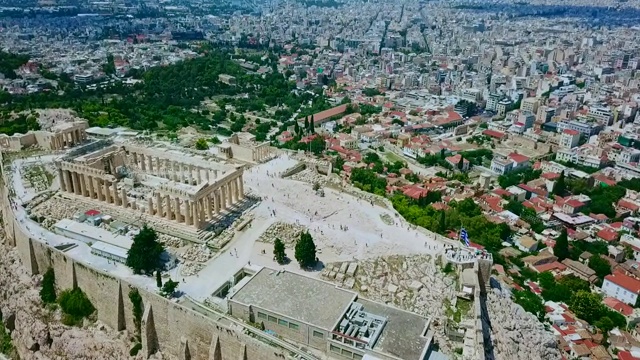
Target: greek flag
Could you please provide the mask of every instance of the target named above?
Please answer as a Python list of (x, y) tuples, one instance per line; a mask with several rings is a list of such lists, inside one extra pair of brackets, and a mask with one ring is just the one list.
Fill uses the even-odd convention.
[(469, 247), (470, 245), (470, 244), (467, 232), (466, 231), (463, 227), (460, 232), (460, 239), (464, 241), (466, 246)]

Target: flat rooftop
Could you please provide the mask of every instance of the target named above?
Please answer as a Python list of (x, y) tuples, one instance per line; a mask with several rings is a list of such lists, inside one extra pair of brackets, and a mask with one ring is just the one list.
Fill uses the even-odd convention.
[(285, 271), (280, 272), (267, 268), (263, 268), (251, 278), (246, 285), (231, 297), (232, 301), (238, 302), (246, 305), (250, 305), (307, 323), (326, 330), (331, 331), (343, 315), (347, 308), (356, 299), (356, 293), (341, 289), (330, 283)]
[(367, 312), (387, 318), (386, 324), (382, 331), (380, 337), (373, 348), (374, 351), (389, 354), (402, 359), (411, 360), (421, 359), (422, 354), (430, 340), (429, 338), (422, 336), (428, 329), (429, 320), (417, 314), (398, 309), (387, 305), (360, 298), (358, 302), (362, 304)]

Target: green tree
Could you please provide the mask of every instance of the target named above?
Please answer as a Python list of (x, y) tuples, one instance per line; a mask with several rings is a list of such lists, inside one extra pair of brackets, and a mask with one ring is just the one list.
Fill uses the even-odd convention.
[(553, 187), (553, 194), (559, 196), (563, 196), (566, 192), (565, 174), (563, 170), (558, 179), (555, 183)]
[(580, 291), (573, 294), (569, 303), (570, 309), (575, 313), (577, 317), (591, 322), (596, 321), (602, 317), (606, 310), (602, 304), (602, 300), (597, 294), (586, 291)]
[(273, 253), (277, 263), (281, 265), (284, 264), (286, 259), (285, 246), (284, 242), (280, 239), (276, 237), (274, 244), (274, 246)]
[(609, 317), (605, 316), (604, 316), (594, 323), (594, 326), (601, 330), (603, 334), (607, 334), (616, 327), (614, 323)]
[(464, 159), (462, 155), (461, 155), (457, 165), (458, 170), (462, 171), (464, 167)]
[(320, 136), (316, 136), (309, 144), (309, 148), (311, 152), (317, 155), (321, 154), (325, 149), (326, 144), (325, 143), (325, 139)]
[(532, 292), (528, 290), (522, 291), (514, 291), (513, 295), (514, 297), (514, 302), (522, 306), (524, 310), (533, 314), (540, 318), (544, 315), (545, 308), (542, 302), (542, 299)]
[(216, 136), (213, 136), (213, 137), (209, 139), (209, 143), (210, 142), (213, 144), (219, 144), (221, 143), (220, 139)]
[(162, 281), (161, 274), (160, 270), (156, 270), (156, 283), (158, 288), (162, 288)]
[(555, 247), (554, 245), (553, 251), (555, 256), (558, 257), (558, 260), (561, 261), (567, 258), (569, 258), (570, 254), (569, 249), (567, 232), (566, 228), (563, 228), (560, 235), (556, 240)]
[(53, 268), (49, 268), (43, 276), (42, 284), (42, 288), (40, 291), (40, 296), (44, 304), (56, 303), (55, 280), (55, 274)]
[(545, 271), (538, 276), (538, 281), (540, 286), (544, 289), (550, 289), (556, 286), (556, 283), (554, 275), (550, 272), (549, 271)]
[(81, 325), (82, 319), (88, 317), (96, 310), (83, 291), (79, 288), (74, 288), (76, 289), (63, 291), (58, 298), (58, 302), (64, 314), (63, 321), (64, 325)]
[(339, 155), (338, 154), (335, 158), (334, 163), (334, 170), (339, 173), (341, 172), (345, 163), (344, 159)]
[(209, 149), (209, 146), (206, 140), (207, 139), (201, 138), (197, 140), (195, 144), (195, 148), (198, 150), (205, 150)]
[(133, 239), (133, 243), (127, 254), (126, 265), (132, 269), (135, 274), (152, 274), (154, 270), (158, 270), (162, 267), (161, 260), (161, 256), (164, 251), (163, 245), (158, 242), (158, 238), (155, 231), (145, 225)]
[(308, 268), (313, 267), (316, 263), (316, 247), (313, 241), (312, 237), (309, 232), (305, 232), (300, 235), (300, 238), (297, 242), (295, 248), (295, 257), (299, 264), (301, 268)]
[(608, 261), (604, 259), (598, 255), (593, 255), (589, 260), (588, 264), (589, 268), (595, 271), (596, 275), (602, 280), (607, 275), (611, 274), (611, 267)]
[(309, 121), (307, 117), (305, 117), (304, 122), (304, 126), (305, 132), (308, 132), (310, 127), (309, 125)]
[(444, 233), (447, 229), (446, 222), (446, 216), (445, 211), (440, 211), (439, 222), (438, 229), (440, 233)]
[(179, 284), (178, 282), (174, 281), (170, 278), (163, 286), (161, 290), (161, 295), (165, 297), (171, 297), (175, 292)]

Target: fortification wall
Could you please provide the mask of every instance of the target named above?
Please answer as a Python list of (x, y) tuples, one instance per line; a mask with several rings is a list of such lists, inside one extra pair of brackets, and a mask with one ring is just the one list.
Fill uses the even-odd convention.
[[(142, 335), (143, 351), (149, 355), (159, 350), (164, 353), (174, 355), (180, 359), (207, 360), (238, 359), (247, 360), (278, 360), (286, 358), (285, 353), (279, 349), (267, 345), (239, 331), (234, 330), (200, 314), (138, 287), (145, 310), (142, 327)], [(37, 239), (32, 239), (19, 226), (9, 200), (6, 188), (1, 186), (1, 206), (4, 225), (11, 243), (15, 244), (23, 264), (32, 274), (43, 273), (50, 267), (54, 269), (56, 276), (56, 287), (61, 290), (78, 286), (83, 290), (96, 308), (98, 319), (114, 329), (135, 331), (133, 306), (127, 295), (135, 286), (106, 273), (74, 260), (61, 251), (51, 247)]]

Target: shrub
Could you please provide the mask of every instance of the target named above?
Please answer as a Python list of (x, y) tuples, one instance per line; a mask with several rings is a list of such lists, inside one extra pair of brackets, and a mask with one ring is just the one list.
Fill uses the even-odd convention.
[(62, 292), (58, 298), (58, 302), (64, 314), (63, 321), (64, 325), (80, 325), (83, 318), (90, 316), (95, 311), (94, 307), (83, 291), (79, 287), (72, 290), (69, 289)]
[(142, 348), (142, 344), (140, 343), (136, 343), (130, 350), (130, 356), (136, 356), (138, 353)]
[(55, 286), (55, 274), (53, 269), (49, 268), (45, 273), (43, 277), (42, 284), (42, 288), (40, 291), (40, 296), (44, 304), (50, 304), (55, 303), (56, 299)]

